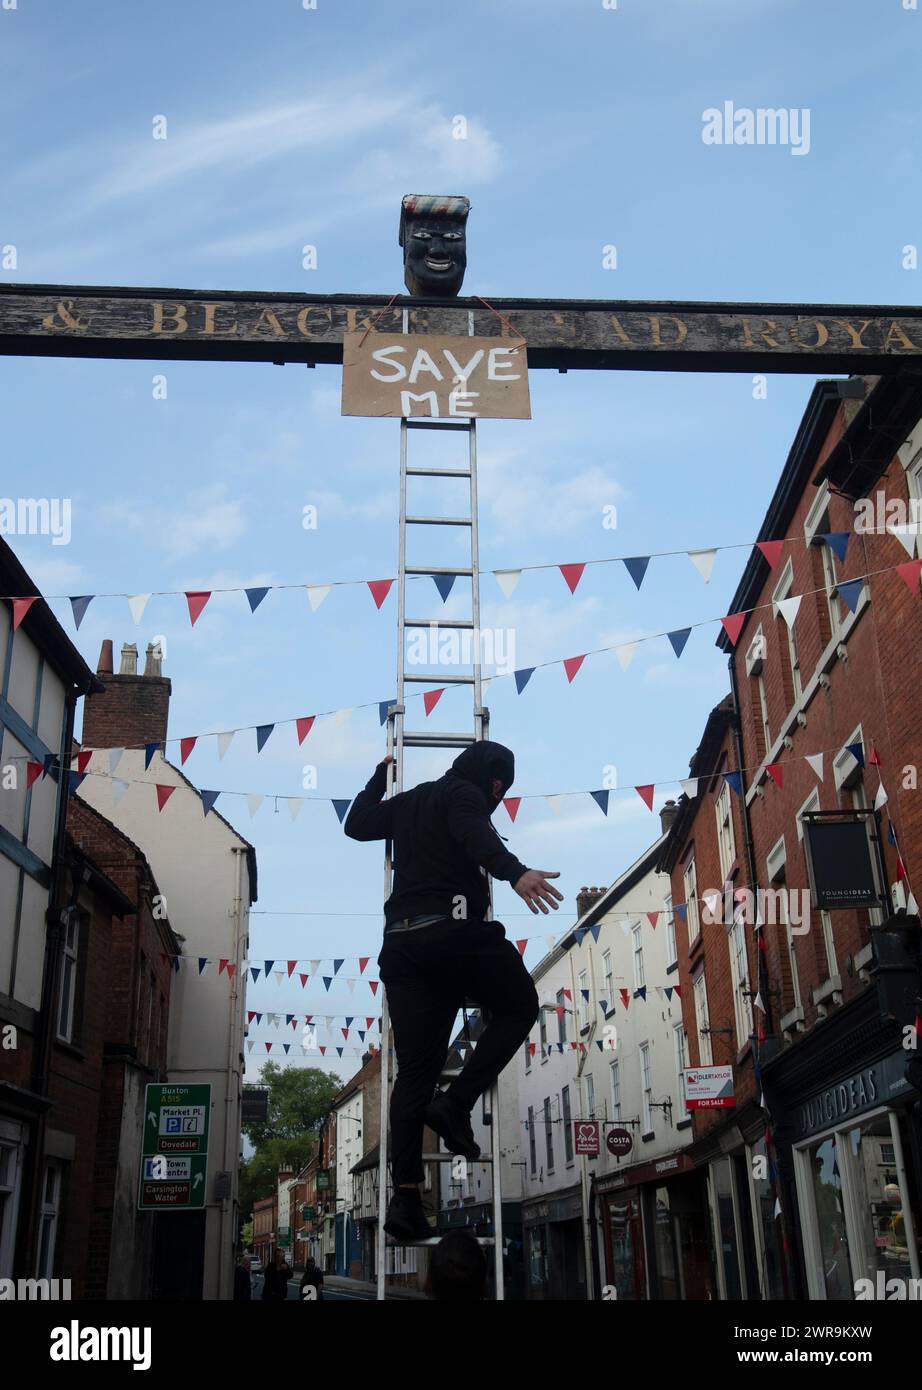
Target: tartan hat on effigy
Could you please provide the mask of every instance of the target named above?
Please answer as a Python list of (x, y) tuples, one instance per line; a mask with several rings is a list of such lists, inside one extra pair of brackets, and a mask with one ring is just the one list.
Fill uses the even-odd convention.
[(410, 218), (442, 218), (461, 223), (466, 223), (470, 208), (470, 201), (467, 197), (455, 195), (431, 195), (409, 194), (402, 198), (399, 231), (399, 245), (404, 246), (406, 222)]

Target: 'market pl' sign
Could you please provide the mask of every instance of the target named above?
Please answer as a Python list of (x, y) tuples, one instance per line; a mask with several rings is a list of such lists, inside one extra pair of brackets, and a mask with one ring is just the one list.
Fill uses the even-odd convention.
[(344, 335), (343, 344), (342, 414), (348, 416), (457, 419), (494, 418), (531, 419), (526, 344), (494, 338), (394, 335), (368, 332)]

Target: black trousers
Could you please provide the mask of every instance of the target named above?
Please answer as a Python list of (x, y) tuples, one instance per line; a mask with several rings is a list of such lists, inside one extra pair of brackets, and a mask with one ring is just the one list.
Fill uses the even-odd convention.
[(518, 951), (499, 922), (443, 920), (416, 930), (386, 934), (378, 960), (380, 978), (385, 985), (397, 1059), (397, 1072), (390, 1105), (390, 1152), (394, 1186), (423, 1182), (422, 1147), (425, 1108), (433, 1096), (448, 1053), (454, 1022), (462, 1005), (471, 1000), (489, 1013), (489, 1019), (462, 1071), (449, 1086), (449, 1094), (469, 1112), (526, 1040), (539, 1012), (536, 989)]

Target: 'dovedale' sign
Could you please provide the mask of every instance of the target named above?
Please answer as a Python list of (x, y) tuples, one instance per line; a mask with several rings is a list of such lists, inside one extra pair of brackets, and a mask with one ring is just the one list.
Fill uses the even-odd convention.
[(347, 416), (457, 418), (461, 419), (484, 418), (531, 419), (526, 350), (523, 343), (499, 343), (491, 338), (365, 334), (347, 334), (343, 344), (342, 414)]

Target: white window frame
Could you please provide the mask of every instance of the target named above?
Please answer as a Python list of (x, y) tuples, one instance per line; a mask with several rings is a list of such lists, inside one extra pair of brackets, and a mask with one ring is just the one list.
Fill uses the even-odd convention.
[(567, 1031), (567, 1023), (566, 994), (562, 988), (556, 996), (557, 1000), (556, 1008), (563, 1011), (557, 1013), (558, 1033), (558, 1037), (557, 1041), (565, 1046), (568, 1042)]
[(915, 553), (917, 557), (922, 556), (922, 420), (916, 426), (905, 443), (898, 449), (898, 456), (904, 469), (909, 499), (909, 524), (916, 529)]
[(808, 546), (821, 546), (821, 557), (830, 623), (830, 633), (832, 640), (837, 640), (840, 636), (843, 619), (840, 610), (840, 601), (837, 596), (838, 584), (835, 555), (830, 546), (821, 539), (822, 534), (830, 532), (829, 509), (830, 492), (828, 480), (824, 480), (818, 489), (816, 498), (811, 506), (804, 524), (804, 535)]
[(664, 897), (664, 916), (666, 921), (668, 957), (667, 964), (671, 965), (677, 962), (678, 958), (675, 919), (672, 896), (669, 894)]
[[(542, 1115), (544, 1128), (545, 1146), (546, 1172), (550, 1174), (554, 1172), (555, 1160), (553, 1137), (552, 1097), (545, 1097), (543, 1104)], [(467, 1164), (468, 1169), (472, 1166)]]
[(645, 1134), (653, 1132), (652, 1099), (652, 1062), (650, 1042), (639, 1043), (638, 1055), (640, 1071), (642, 1106), (642, 1132)]
[(633, 971), (635, 992), (645, 987), (645, 976), (643, 950), (642, 929), (641, 923), (635, 922), (631, 927)]
[(686, 900), (686, 920), (689, 949), (700, 936), (700, 918), (698, 906), (695, 856), (693, 852), (683, 872), (683, 882)]
[[(799, 976), (788, 909), (786, 889), (786, 850), (785, 837), (781, 836), (766, 858), (767, 875), (770, 886), (783, 885), (783, 890), (780, 895), (781, 908), (792, 988), (793, 1009), (802, 1016), (803, 1010)], [(810, 808), (810, 802), (815, 796), (817, 809), (819, 804), (819, 791), (815, 790), (800, 809), (797, 820), (798, 836), (802, 839), (802, 829), (799, 819), (800, 812)]]
[(717, 833), (722, 879), (724, 883), (728, 880), (732, 866), (736, 857), (732, 815), (731, 794), (729, 784), (724, 782), (715, 803), (715, 810)]
[[(819, 911), (827, 968), (827, 979), (834, 979), (838, 974), (838, 970), (831, 914), (827, 911)], [(820, 810), (820, 799), (819, 788), (815, 788), (798, 809), (796, 819), (798, 840), (804, 847), (804, 830), (802, 816), (806, 813)], [(857, 762), (850, 753), (846, 757), (851, 760), (857, 769)], [(853, 738), (849, 742), (859, 741)], [(806, 848), (803, 851), (806, 856)]]
[(688, 1066), (687, 1037), (683, 1022), (673, 1024), (673, 1045), (680, 1100), (678, 1108), (681, 1115), (685, 1117), (690, 1113), (687, 1104), (686, 1084), (684, 1071)]
[(589, 1018), (589, 1002), (585, 996), (584, 991), (588, 992), (590, 988), (588, 970), (584, 969), (579, 972), (578, 981), (579, 994), (578, 1011), (579, 1027), (581, 1031), (588, 1026)]
[(793, 623), (789, 624), (781, 615), (774, 606), (792, 595), (793, 585), (793, 560), (789, 558), (780, 578), (773, 591), (772, 597), (776, 626), (780, 623), (784, 630), (791, 671), (794, 702), (797, 703), (801, 698), (803, 687), (799, 657)]
[(572, 1111), (570, 1103), (570, 1089), (567, 1085), (562, 1088), (561, 1095), (561, 1116), (563, 1132), (563, 1141), (565, 1165), (570, 1166), (574, 1161), (574, 1152), (572, 1122)]
[(72, 1043), (76, 1001), (76, 990), (79, 965), (80, 912), (75, 907), (68, 910), (68, 920), (65, 927), (62, 954), (62, 968), (61, 972), (57, 1014), (56, 1035), (58, 1039), (67, 1043)]
[(537, 1139), (535, 1125), (535, 1111), (533, 1106), (528, 1106), (528, 1120), (529, 1146), (529, 1170), (530, 1176), (535, 1177), (537, 1170)]
[[(42, 1171), (42, 1189), (40, 1206), (36, 1261), (36, 1279), (49, 1279), (53, 1277), (54, 1261), (60, 1216), (60, 1207), (63, 1182), (63, 1166), (60, 1161), (49, 1159), (44, 1163)], [(50, 1232), (46, 1241), (45, 1236), (46, 1230)]]
[(610, 1063), (609, 1079), (612, 1107), (612, 1120), (622, 1120), (620, 1060), (615, 1060)]
[(614, 981), (612, 955), (611, 948), (605, 950), (602, 957), (603, 973), (604, 978), (605, 998), (609, 1008), (613, 1007)]
[(24, 1156), (23, 1127), (20, 1123), (0, 1118), (0, 1148), (9, 1152), (9, 1171), (3, 1190), (5, 1196), (0, 1223), (0, 1278), (12, 1277), (21, 1191)]
[(705, 974), (703, 968), (695, 977), (693, 981), (693, 990), (696, 1028), (698, 1039), (699, 1065), (703, 1066), (712, 1065), (712, 1054), (709, 1032), (703, 1031), (710, 1028)]
[(749, 968), (746, 941), (746, 929), (741, 908), (735, 915), (727, 933), (727, 941), (729, 954), (738, 1050), (745, 1046), (754, 1030), (753, 1022), (752, 1001), (749, 995)]
[(595, 1117), (595, 1109), (594, 1080), (591, 1072), (585, 1072), (587, 1104), (588, 1114), (587, 1118), (591, 1119)]

